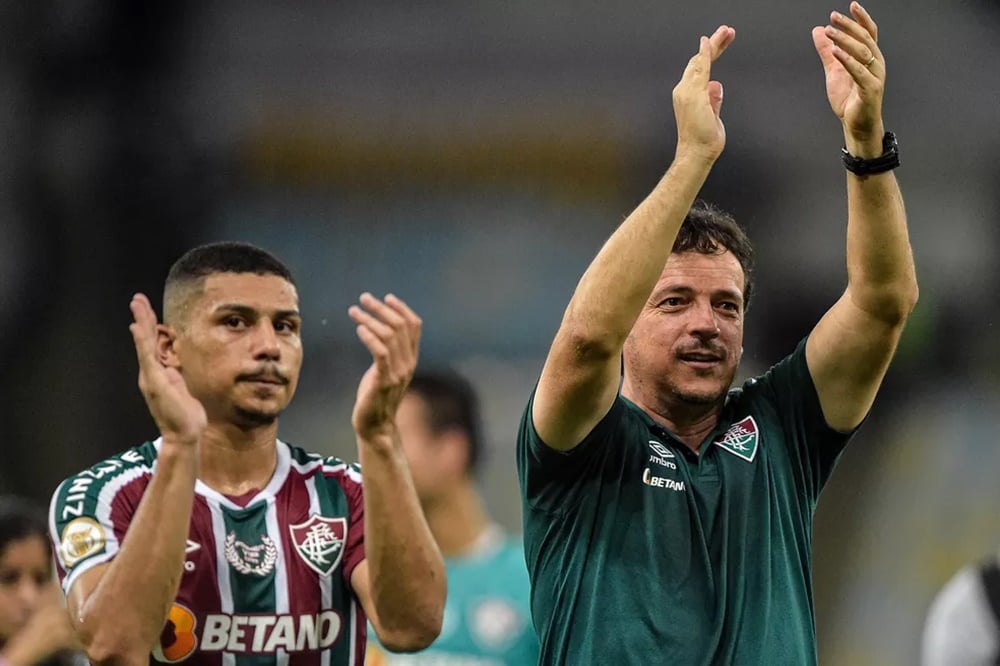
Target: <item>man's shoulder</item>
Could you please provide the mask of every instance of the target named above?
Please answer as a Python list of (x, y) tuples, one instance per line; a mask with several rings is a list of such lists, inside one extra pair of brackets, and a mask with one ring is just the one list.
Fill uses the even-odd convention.
[(142, 444), (119, 452), (65, 478), (54, 493), (57, 498), (60, 494), (78, 494), (82, 492), (92, 493), (101, 489), (107, 485), (127, 475), (130, 479), (151, 473), (157, 457), (157, 450), (155, 441), (148, 441)]
[(810, 381), (806, 360), (805, 351), (807, 338), (802, 338), (791, 351), (784, 356), (763, 369), (749, 373), (739, 386), (731, 388), (727, 395), (727, 402), (749, 401), (767, 393), (798, 385), (806, 381)]
[(125, 524), (144, 493), (156, 461), (157, 453), (155, 442), (146, 443), (118, 453), (66, 478), (54, 491), (50, 502), (49, 523), (53, 543), (58, 549), (57, 554), (62, 571), (69, 571), (82, 562), (100, 556), (104, 562), (116, 552), (117, 546), (114, 541), (113, 526)]
[(289, 449), (291, 465), (301, 474), (309, 474), (319, 472), (324, 476), (330, 478), (344, 478), (361, 483), (361, 468), (359, 464), (346, 461), (336, 456), (322, 454), (309, 451), (301, 447), (284, 442)]

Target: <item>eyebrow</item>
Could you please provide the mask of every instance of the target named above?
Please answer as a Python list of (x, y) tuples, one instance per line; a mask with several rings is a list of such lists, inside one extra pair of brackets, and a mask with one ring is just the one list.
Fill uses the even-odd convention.
[[(689, 295), (694, 294), (696, 290), (690, 286), (682, 285), (673, 285), (653, 292), (653, 301), (658, 302), (672, 294), (678, 294)], [(743, 294), (737, 290), (724, 288), (710, 292), (713, 297), (721, 297), (733, 299), (743, 303)]]
[[(217, 313), (224, 312), (231, 312), (242, 315), (249, 318), (255, 318), (261, 315), (257, 309), (248, 306), (236, 303), (225, 303), (218, 306), (213, 310)], [(293, 310), (279, 310), (274, 312), (271, 316), (278, 319), (287, 318), (292, 318), (301, 319), (300, 311), (292, 309)]]

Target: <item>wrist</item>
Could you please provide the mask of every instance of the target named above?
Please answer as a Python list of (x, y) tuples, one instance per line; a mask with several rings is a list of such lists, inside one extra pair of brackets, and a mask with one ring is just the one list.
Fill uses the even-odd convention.
[(672, 166), (677, 166), (686, 168), (710, 170), (721, 153), (707, 147), (703, 146), (683, 144), (679, 143), (676, 150)]
[(401, 452), (401, 446), (398, 432), (394, 425), (356, 434), (359, 451), (363, 457), (366, 452), (371, 455), (388, 456)]
[(199, 448), (188, 443), (181, 443), (176, 440), (163, 438), (157, 456), (157, 467), (171, 469), (180, 471), (191, 467), (196, 473), (199, 460)]
[(871, 157), (864, 155), (860, 156), (852, 152), (846, 145), (841, 151), (842, 163), (847, 170), (857, 176), (863, 177), (882, 173), (893, 170), (900, 165), (898, 146), (895, 135), (891, 132), (884, 132), (877, 156)]
[(161, 434), (161, 451), (168, 450), (182, 452), (196, 452), (201, 437), (193, 437), (171, 433)]
[(854, 132), (848, 131), (845, 127), (844, 136), (845, 148), (852, 155), (859, 158), (867, 159), (876, 158), (883, 154), (883, 140), (885, 131), (883, 123), (879, 122), (870, 132)]

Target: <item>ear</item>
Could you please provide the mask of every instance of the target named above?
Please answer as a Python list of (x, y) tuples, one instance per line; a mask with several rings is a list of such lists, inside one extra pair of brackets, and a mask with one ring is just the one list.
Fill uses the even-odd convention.
[(164, 367), (180, 368), (180, 362), (175, 348), (177, 337), (176, 331), (171, 327), (164, 324), (157, 324), (157, 358)]

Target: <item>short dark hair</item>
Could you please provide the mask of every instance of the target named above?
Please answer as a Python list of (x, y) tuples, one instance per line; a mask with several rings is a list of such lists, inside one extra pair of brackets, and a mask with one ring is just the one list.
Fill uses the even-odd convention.
[(737, 258), (744, 272), (744, 311), (749, 307), (753, 289), (754, 249), (745, 231), (730, 214), (703, 200), (697, 200), (685, 218), (673, 245), (672, 254), (692, 251), (704, 254), (719, 254), (727, 250)]
[(457, 428), (466, 434), (469, 443), (468, 462), (468, 472), (474, 476), (483, 457), (482, 430), (479, 401), (476, 391), (466, 378), (452, 369), (442, 368), (430, 370), (417, 370), (408, 387), (408, 391), (419, 396), (425, 402), (427, 423), (431, 431), (437, 434), (452, 428)]
[(51, 556), (51, 545), (49, 540), (46, 513), (42, 507), (27, 499), (16, 495), (2, 495), (0, 499), (0, 554), (4, 551), (10, 543), (31, 537), (37, 537), (42, 539)]
[(175, 261), (169, 271), (165, 282), (163, 302), (164, 312), (164, 320), (172, 320), (178, 315), (177, 310), (180, 306), (183, 292), (195, 285), (199, 285), (207, 276), (222, 273), (251, 273), (259, 275), (276, 275), (286, 280), (294, 286), (296, 282), (287, 266), (271, 253), (250, 243), (237, 241), (221, 241), (201, 245), (188, 251)]

